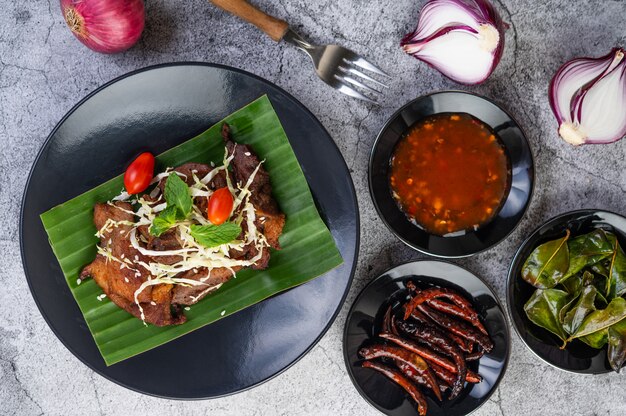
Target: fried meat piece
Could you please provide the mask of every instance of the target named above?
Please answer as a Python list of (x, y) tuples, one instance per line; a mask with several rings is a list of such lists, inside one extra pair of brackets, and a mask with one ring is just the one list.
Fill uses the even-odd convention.
[[(149, 272), (139, 265), (139, 261), (148, 263), (150, 259), (131, 246), (129, 234), (132, 227), (126, 224), (120, 224), (103, 231), (100, 245), (110, 251), (111, 259), (101, 254), (97, 255), (94, 261), (88, 265), (81, 271), (80, 279), (92, 277), (105, 293), (116, 305), (137, 317), (141, 317), (139, 307), (135, 303), (134, 294), (147, 279)], [(161, 284), (147, 287), (138, 295), (138, 300), (144, 312), (145, 320), (158, 326), (170, 325), (183, 323), (186, 319), (177, 306), (171, 304), (172, 294), (172, 285)], [(98, 230), (103, 228), (108, 220), (117, 221), (134, 221), (131, 204), (124, 202), (116, 202), (112, 204), (101, 203), (94, 206), (94, 222)], [(125, 263), (124, 259), (130, 260), (132, 265)]]
[[(141, 317), (141, 311), (134, 299), (134, 294), (147, 279), (150, 273), (137, 262), (157, 262), (171, 265), (183, 260), (180, 255), (156, 256), (145, 256), (131, 246), (129, 235), (132, 225), (119, 224), (103, 231), (100, 245), (110, 252), (111, 259), (98, 253), (95, 260), (84, 268), (80, 275), (81, 279), (92, 277), (114, 303), (137, 317)], [(211, 269), (200, 267), (179, 274), (175, 277), (199, 281), (205, 284), (192, 286), (161, 284), (146, 287), (137, 297), (145, 316), (145, 321), (160, 326), (184, 323), (186, 319), (181, 310), (181, 305), (192, 305), (230, 279), (242, 267)], [(280, 249), (279, 240), (286, 219), (271, 194), (272, 190), (268, 173), (261, 165), (257, 171), (250, 186), (251, 195), (250, 200), (255, 209), (255, 222), (258, 232), (263, 233), (271, 248)], [(219, 171), (207, 185), (213, 190), (227, 186), (227, 173), (233, 184), (245, 184), (261, 162), (248, 145), (235, 144), (231, 139), (228, 124), (223, 125), (223, 135), (229, 156), (233, 154), (232, 172)], [(112, 204), (97, 204), (94, 209), (94, 222), (99, 231), (109, 220), (135, 222), (131, 204), (126, 202), (116, 202)], [(170, 230), (157, 237), (150, 234), (148, 225), (141, 225), (137, 230), (140, 245), (148, 250), (159, 251), (177, 250), (182, 247), (175, 230)], [(194, 184), (193, 173), (200, 180), (214, 169), (209, 165), (197, 163), (186, 163), (174, 169), (188, 185)], [(254, 259), (259, 253), (254, 243), (250, 243), (241, 250), (231, 250), (229, 254), (232, 259)], [(161, 180), (157, 194), (152, 196), (145, 195), (144, 199), (152, 204), (164, 203), (163, 194), (166, 180)], [(250, 268), (257, 269), (267, 269), (270, 258), (270, 250), (266, 249)], [(206, 197), (196, 197), (193, 202), (205, 216), (208, 202)], [(247, 231), (247, 224), (245, 220), (242, 225), (242, 238)], [(124, 259), (130, 260), (131, 264), (126, 263)]]

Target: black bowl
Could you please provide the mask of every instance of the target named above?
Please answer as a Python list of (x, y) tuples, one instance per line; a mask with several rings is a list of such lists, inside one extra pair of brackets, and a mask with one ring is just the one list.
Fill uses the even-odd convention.
[(557, 368), (575, 373), (600, 374), (612, 371), (607, 358), (606, 348), (594, 349), (577, 340), (572, 341), (564, 350), (559, 349), (562, 343), (554, 334), (532, 323), (527, 317), (524, 311), (524, 306), (535, 290), (533, 286), (525, 282), (521, 277), (521, 270), (526, 259), (537, 246), (551, 240), (561, 237), (568, 228), (574, 236), (590, 232), (597, 228), (602, 228), (614, 232), (623, 247), (626, 243), (626, 218), (617, 214), (600, 210), (585, 209), (564, 213), (549, 220), (534, 231), (522, 244), (515, 255), (509, 270), (507, 282), (507, 308), (515, 330), (528, 348), (542, 360)]
[[(430, 94), (413, 100), (396, 112), (384, 126), (376, 139), (371, 153), (369, 167), (369, 184), (371, 197), (378, 213), (387, 227), (402, 241), (409, 246), (423, 253), (438, 257), (451, 258), (466, 257), (488, 249), (501, 241), (513, 231), (522, 218), (530, 202), (534, 181), (534, 166), (532, 153), (528, 142), (518, 123), (502, 108), (485, 98), (466, 92), (450, 91)], [(452, 236), (440, 236), (431, 234), (409, 221), (391, 196), (388, 178), (391, 158), (395, 145), (413, 124), (426, 117), (445, 112), (467, 113), (487, 124), (500, 138), (508, 154), (512, 170), (512, 181), (509, 193), (501, 208), (491, 221), (475, 230), (471, 230)]]
[(505, 372), (510, 351), (510, 334), (504, 310), (492, 289), (481, 279), (462, 267), (443, 261), (424, 260), (407, 263), (388, 270), (368, 284), (357, 297), (349, 311), (344, 331), (343, 348), (345, 362), (350, 378), (361, 395), (373, 406), (385, 414), (397, 416), (416, 415), (416, 408), (403, 389), (375, 371), (361, 367), (362, 360), (358, 355), (359, 349), (371, 341), (374, 333), (378, 333), (381, 326), (382, 318), (388, 306), (406, 296), (405, 281), (411, 280), (421, 287), (435, 286), (451, 288), (462, 294), (473, 303), (494, 343), (492, 352), (484, 355), (480, 360), (470, 363), (469, 368), (478, 372), (483, 378), (483, 382), (476, 384), (466, 384), (460, 395), (453, 400), (440, 402), (427, 393), (428, 409), (428, 416), (459, 416), (469, 414), (485, 403), (496, 389)]

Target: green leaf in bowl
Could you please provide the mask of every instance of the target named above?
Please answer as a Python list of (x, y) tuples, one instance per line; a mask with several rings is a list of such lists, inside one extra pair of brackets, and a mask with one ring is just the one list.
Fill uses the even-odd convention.
[(606, 328), (601, 330), (579, 338), (578, 339), (593, 348), (597, 349), (601, 349), (607, 344), (608, 340), (608, 329)]
[(585, 336), (609, 327), (625, 318), (626, 318), (626, 299), (619, 297), (612, 300), (605, 309), (594, 311), (587, 316), (577, 330), (568, 340)]
[(604, 230), (597, 229), (589, 233), (575, 237), (568, 241), (569, 257), (569, 266), (567, 271), (562, 280), (578, 273), (584, 268), (595, 264), (611, 256), (613, 252), (613, 248)]
[(595, 310), (595, 302), (598, 292), (595, 286), (591, 285), (588, 285), (583, 287), (581, 292), (576, 301), (567, 311), (563, 316), (562, 322), (563, 328), (568, 334), (574, 334), (588, 315)]
[(565, 236), (561, 238), (547, 242), (535, 248), (531, 254), (526, 260), (523, 266), (521, 274), (523, 279), (530, 284), (540, 289), (553, 288), (565, 275), (569, 267), (569, 251), (567, 241), (570, 235), (570, 231), (566, 230)]
[(612, 368), (618, 373), (626, 360), (626, 319), (624, 319), (608, 328), (608, 349), (607, 353), (609, 362)]
[(615, 235), (612, 234), (608, 236), (613, 248), (613, 252), (608, 267), (608, 274), (607, 293), (610, 298), (621, 296), (626, 293), (626, 256), (618, 240)]
[(525, 305), (524, 309), (528, 318), (534, 323), (539, 326), (546, 329), (559, 337), (563, 341), (567, 340), (567, 335), (563, 328), (559, 319), (559, 313), (569, 300), (570, 296), (567, 292), (557, 289), (537, 289)]

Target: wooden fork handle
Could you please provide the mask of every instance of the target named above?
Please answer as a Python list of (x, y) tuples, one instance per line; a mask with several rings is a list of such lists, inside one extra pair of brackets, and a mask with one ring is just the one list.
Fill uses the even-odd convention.
[(288, 23), (280, 19), (278, 19), (265, 13), (249, 3), (245, 0), (209, 0), (215, 5), (230, 13), (235, 15), (244, 20), (254, 25), (261, 30), (266, 33), (269, 37), (275, 41), (280, 41), (288, 30)]

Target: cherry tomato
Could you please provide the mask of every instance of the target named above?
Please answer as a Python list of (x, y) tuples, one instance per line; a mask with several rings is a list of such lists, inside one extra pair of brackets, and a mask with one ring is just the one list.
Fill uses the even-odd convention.
[(233, 197), (228, 188), (224, 187), (216, 190), (209, 198), (207, 211), (207, 215), (210, 222), (216, 225), (220, 225), (229, 219), (233, 206)]
[(128, 194), (137, 194), (144, 191), (149, 185), (153, 177), (155, 162), (154, 156), (148, 152), (144, 152), (131, 162), (124, 174), (124, 185)]

